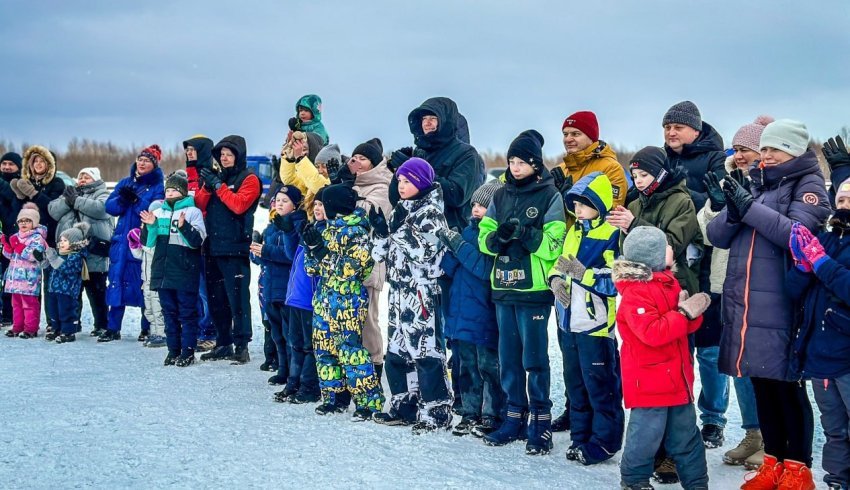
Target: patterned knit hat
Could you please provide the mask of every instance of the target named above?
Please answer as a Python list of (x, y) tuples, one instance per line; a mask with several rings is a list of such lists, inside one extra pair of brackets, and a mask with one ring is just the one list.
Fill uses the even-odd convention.
[(17, 217), (18, 222), (22, 219), (28, 219), (32, 222), (34, 227), (38, 226), (40, 223), (40, 214), (37, 205), (31, 202), (26, 202), (23, 206)]
[(161, 158), (161, 148), (156, 144), (154, 144), (144, 149), (140, 152), (139, 157), (146, 157), (152, 161), (154, 166), (158, 166), (160, 162)]
[(80, 250), (88, 244), (87, 238), (90, 228), (89, 223), (84, 222), (80, 222), (71, 227), (60, 234), (60, 239), (65, 238), (70, 243), (72, 250)]
[(837, 205), (839, 198), (844, 197), (850, 197), (850, 177), (836, 187), (835, 203), (837, 207)]
[(188, 176), (185, 170), (179, 169), (168, 176), (165, 181), (164, 188), (166, 189), (175, 189), (183, 196), (188, 196)]
[(564, 121), (562, 126), (562, 130), (567, 127), (571, 127), (579, 130), (587, 136), (594, 142), (597, 142), (599, 138), (599, 127), (596, 115), (590, 111), (579, 111), (567, 117)]
[(694, 103), (690, 101), (683, 101), (672, 106), (665, 114), (662, 122), (662, 126), (669, 124), (683, 124), (692, 128), (697, 131), (702, 131), (702, 123), (700, 111)]
[(474, 191), (471, 198), (471, 203), (474, 204), (476, 203), (485, 208), (489, 207), (492, 201), (493, 196), (497, 190), (504, 186), (503, 182), (499, 179), (494, 179), (484, 184)]
[(756, 118), (754, 122), (743, 126), (735, 133), (732, 142), (732, 146), (741, 146), (757, 152), (760, 152), (760, 140), (762, 133), (767, 125), (774, 122), (774, 118), (767, 115), (761, 115)]

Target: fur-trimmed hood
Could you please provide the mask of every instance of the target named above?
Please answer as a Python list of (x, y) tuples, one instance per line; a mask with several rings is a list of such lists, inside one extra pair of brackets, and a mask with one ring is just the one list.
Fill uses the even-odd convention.
[(644, 264), (623, 259), (618, 259), (613, 262), (612, 273), (612, 279), (615, 283), (622, 281), (649, 282), (653, 277), (653, 273), (651, 269)]
[(56, 163), (55, 158), (51, 152), (46, 147), (38, 145), (32, 145), (24, 153), (21, 174), (22, 178), (32, 180), (33, 176), (30, 169), (30, 160), (33, 155), (40, 155), (45, 159), (48, 165), (46, 176), (40, 181), (44, 184), (47, 184), (51, 182), (55, 176), (56, 172)]

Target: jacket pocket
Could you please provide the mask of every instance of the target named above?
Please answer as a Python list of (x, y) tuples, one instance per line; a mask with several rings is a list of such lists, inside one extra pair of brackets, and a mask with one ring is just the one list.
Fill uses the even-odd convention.
[(840, 333), (845, 335), (850, 336), (850, 315), (846, 311), (842, 311), (836, 308), (828, 308), (825, 313), (824, 319), (825, 323)]
[(640, 373), (636, 383), (640, 393), (651, 395), (660, 395), (674, 393), (682, 389), (682, 384), (680, 380), (678, 383), (670, 371), (668, 362), (664, 362), (653, 364), (645, 365), (640, 368)]
[(494, 268), (494, 286), (498, 289), (527, 290), (532, 288), (533, 282), (531, 263), (531, 255), (525, 255), (519, 258), (514, 258), (509, 256), (501, 255), (496, 258)]

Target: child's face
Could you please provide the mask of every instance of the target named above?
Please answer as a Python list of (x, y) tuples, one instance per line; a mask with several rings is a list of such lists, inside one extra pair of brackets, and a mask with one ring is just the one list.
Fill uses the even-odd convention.
[(313, 211), (314, 217), (316, 221), (322, 221), (326, 220), (326, 216), (324, 207), (322, 202), (318, 201), (314, 201), (313, 207)]
[(20, 232), (25, 232), (29, 231), (33, 229), (33, 223), (31, 220), (27, 219), (21, 219), (17, 221), (18, 228)]
[(665, 263), (667, 268), (672, 268), (675, 259), (674, 254), (672, 247), (668, 244), (666, 247), (666, 254)]
[(182, 197), (184, 197), (183, 196), (180, 191), (174, 188), (167, 188), (165, 191), (165, 195), (166, 199), (178, 199)]
[(473, 203), (472, 208), (472, 217), (480, 220), (486, 215), (487, 209), (478, 203)]
[(513, 177), (518, 180), (523, 179), (530, 176), (534, 174), (534, 168), (523, 160), (517, 157), (512, 157), (509, 162), (509, 168)]
[(309, 109), (302, 106), (303, 107), (299, 107), (298, 115), (299, 119), (303, 122), (308, 122), (312, 120), (313, 119), (313, 115), (311, 111)]
[(294, 205), (287, 195), (283, 193), (278, 193), (275, 199), (275, 210), (277, 214), (282, 216), (290, 213), (294, 211), (295, 207)]
[(586, 205), (578, 201), (574, 201), (574, 205), (576, 217), (579, 220), (591, 220), (596, 219), (599, 215), (598, 211), (594, 208)]
[(414, 186), (405, 176), (401, 175), (398, 178), (398, 188), (399, 194), (402, 199), (410, 199), (414, 197), (419, 194), (419, 189)]
[(70, 249), (70, 242), (65, 237), (61, 237), (58, 243), (58, 250), (61, 252), (68, 252)]
[(632, 169), (632, 175), (634, 182), (635, 187), (640, 191), (642, 191), (649, 187), (655, 180), (655, 177), (643, 170), (639, 169)]
[(842, 196), (837, 200), (836, 205), (836, 209), (850, 210), (850, 196)]

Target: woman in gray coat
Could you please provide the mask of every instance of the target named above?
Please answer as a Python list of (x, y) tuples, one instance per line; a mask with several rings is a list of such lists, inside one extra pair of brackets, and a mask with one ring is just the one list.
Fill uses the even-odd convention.
[[(87, 296), (94, 320), (94, 329), (90, 335), (97, 336), (106, 329), (107, 323), (106, 289), (109, 264), (109, 244), (114, 228), (114, 219), (105, 210), (105, 203), (110, 193), (102, 179), (98, 168), (84, 168), (78, 173), (77, 186), (65, 188), (63, 195), (50, 202), (48, 210), (52, 218), (57, 221), (56, 238), (57, 242), (61, 233), (78, 223), (85, 222), (90, 225), (89, 240), (89, 254), (86, 260), (89, 279), (82, 282)], [(78, 303), (82, 309), (82, 300)]]

